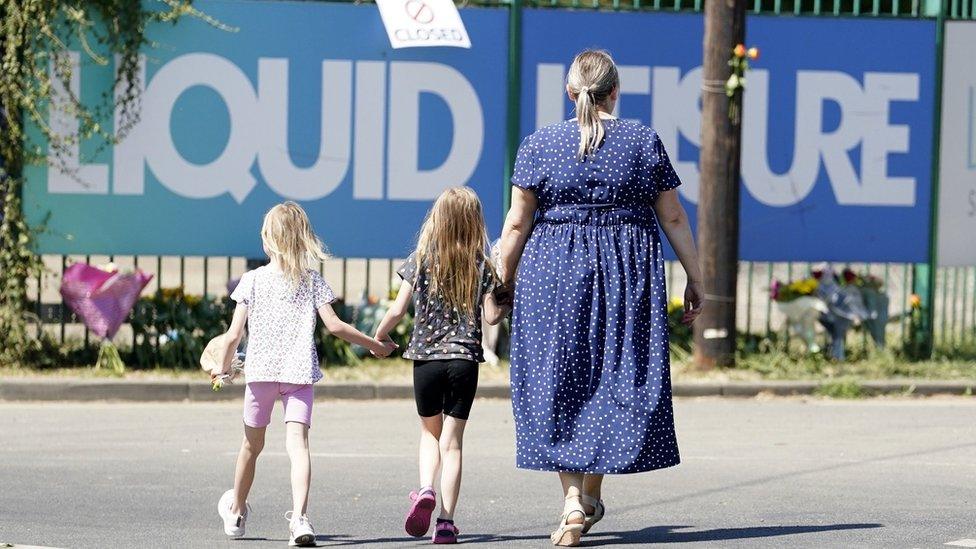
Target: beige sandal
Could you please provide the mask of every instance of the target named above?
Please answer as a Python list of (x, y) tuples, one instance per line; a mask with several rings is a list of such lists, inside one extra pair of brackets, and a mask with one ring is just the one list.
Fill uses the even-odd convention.
[(575, 514), (581, 515), (585, 523), (586, 515), (578, 496), (569, 496), (565, 498), (564, 511), (560, 518), (560, 524), (558, 529), (551, 534), (550, 538), (553, 545), (571, 547), (579, 546), (584, 523), (572, 524), (568, 522), (569, 518)]
[(585, 522), (582, 530), (582, 534), (586, 534), (594, 525), (604, 518), (606, 508), (602, 500), (597, 499), (587, 495), (581, 495), (581, 502), (594, 508), (594, 513), (585, 515)]

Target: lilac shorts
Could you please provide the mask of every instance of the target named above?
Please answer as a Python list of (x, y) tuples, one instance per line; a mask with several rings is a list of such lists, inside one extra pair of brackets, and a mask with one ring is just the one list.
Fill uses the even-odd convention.
[(273, 382), (248, 382), (246, 386), (244, 398), (244, 412), (243, 421), (248, 427), (261, 428), (268, 426), (270, 422), (275, 400), (281, 398), (284, 412), (284, 422), (297, 422), (310, 426), (313, 402), (313, 384), (296, 384)]

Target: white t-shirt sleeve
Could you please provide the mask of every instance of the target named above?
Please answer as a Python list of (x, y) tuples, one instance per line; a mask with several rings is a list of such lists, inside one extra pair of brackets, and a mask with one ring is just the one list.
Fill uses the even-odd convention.
[(252, 271), (248, 271), (243, 274), (234, 290), (230, 296), (232, 300), (240, 304), (248, 305), (250, 303), (253, 293), (253, 280), (254, 276)]
[(315, 308), (317, 309), (324, 305), (334, 303), (337, 299), (331, 287), (318, 272), (311, 270), (312, 292)]

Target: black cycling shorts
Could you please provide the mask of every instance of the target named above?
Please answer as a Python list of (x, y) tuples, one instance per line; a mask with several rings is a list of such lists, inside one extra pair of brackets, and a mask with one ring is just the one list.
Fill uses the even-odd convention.
[(467, 420), (477, 391), (479, 364), (471, 360), (457, 359), (448, 360), (427, 360), (414, 362), (414, 391), (418, 414), (423, 417), (432, 417), (442, 413), (463, 420)]

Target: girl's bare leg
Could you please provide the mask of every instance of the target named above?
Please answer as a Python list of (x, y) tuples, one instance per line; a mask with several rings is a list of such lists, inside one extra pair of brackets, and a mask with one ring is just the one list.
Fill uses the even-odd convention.
[(310, 456), (308, 442), (308, 426), (299, 422), (286, 422), (286, 448), (291, 464), (291, 479), (293, 502), (293, 515), (298, 517), (306, 514), (311, 477)]
[(443, 416), (439, 414), (431, 417), (420, 417), (421, 423), (421, 433), (419, 447), (419, 467), (420, 487), (433, 486), (436, 476), (441, 464), (439, 441), (442, 435), (443, 423)]
[(235, 494), (235, 499), (230, 511), (237, 514), (244, 514), (246, 500), (254, 480), (256, 461), (264, 446), (266, 428), (256, 428), (245, 425), (245, 436), (238, 457), (235, 472), (234, 486)]
[(460, 489), (462, 470), (462, 451), (463, 437), (466, 421), (449, 416), (445, 416), (439, 447), (442, 464), (441, 481), (441, 487), (442, 505), (440, 518), (453, 520)]

